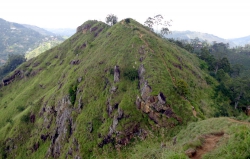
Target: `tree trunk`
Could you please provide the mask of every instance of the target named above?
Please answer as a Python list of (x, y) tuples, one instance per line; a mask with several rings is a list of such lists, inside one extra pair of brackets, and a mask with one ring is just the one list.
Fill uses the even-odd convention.
[(237, 100), (235, 103), (235, 109), (237, 109), (238, 105), (239, 102)]

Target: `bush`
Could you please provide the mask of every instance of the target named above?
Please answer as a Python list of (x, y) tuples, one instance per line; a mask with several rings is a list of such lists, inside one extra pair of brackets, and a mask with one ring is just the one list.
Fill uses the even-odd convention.
[(75, 85), (71, 85), (69, 89), (69, 95), (71, 104), (74, 105), (76, 98), (77, 86)]
[(28, 114), (30, 113), (26, 114), (21, 117), (21, 121), (25, 123), (28, 123), (30, 118), (30, 114)]
[(21, 112), (26, 109), (25, 108), (24, 106), (18, 106), (17, 109), (20, 113)]
[(127, 24), (130, 23), (130, 19), (128, 18), (126, 18), (125, 21)]
[(186, 96), (187, 95), (189, 91), (188, 90), (188, 84), (183, 80), (178, 80), (176, 85), (177, 87), (177, 92), (178, 94)]
[(129, 79), (129, 80), (133, 81), (139, 78), (138, 73), (138, 71), (136, 69), (132, 68), (128, 69), (127, 68), (124, 72), (124, 77)]

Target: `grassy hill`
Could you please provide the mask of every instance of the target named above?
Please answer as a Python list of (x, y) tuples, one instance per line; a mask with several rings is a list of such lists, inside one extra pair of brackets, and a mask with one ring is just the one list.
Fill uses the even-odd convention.
[(26, 59), (28, 59), (28, 60), (35, 57), (44, 52), (60, 44), (62, 41), (56, 40), (50, 40), (52, 41), (48, 41), (40, 44), (38, 47), (31, 51), (25, 54)]
[(16, 23), (6, 21), (0, 18), (0, 65), (4, 64), (7, 60), (8, 59), (8, 55), (13, 54), (24, 54), (31, 51), (37, 47), (42, 43), (48, 42), (53, 40), (54, 41), (59, 41), (57, 42), (64, 40), (60, 37), (52, 36), (53, 34), (49, 32), (35, 26), (28, 25), (24, 25)]
[[(227, 141), (231, 146), (227, 150), (233, 149), (235, 140), (246, 142), (238, 153), (232, 153), (236, 158), (248, 150), (247, 144), (249, 140), (245, 131), (249, 130), (249, 126), (243, 123), (239, 123), (240, 127), (235, 123), (226, 118), (203, 120), (213, 116), (219, 110), (221, 102), (214, 97), (214, 87), (217, 82), (205, 72), (200, 69), (200, 61), (196, 56), (163, 39), (131, 18), (120, 22), (111, 27), (101, 22), (95, 21), (88, 21), (78, 27), (76, 33), (61, 44), (30, 60), (19, 67), (7, 77), (3, 81), (0, 87), (0, 141), (2, 158), (146, 158), (187, 158), (184, 152), (190, 148), (198, 148), (202, 143), (205, 134), (215, 135), (219, 133), (223, 140), (222, 147)], [(218, 157), (224, 149), (213, 152)], [(225, 133), (232, 136), (231, 140), (227, 140)], [(234, 133), (235, 129), (242, 130), (238, 134)], [(173, 137), (177, 139), (175, 144), (172, 143)], [(211, 85), (206, 83), (209, 78)]]

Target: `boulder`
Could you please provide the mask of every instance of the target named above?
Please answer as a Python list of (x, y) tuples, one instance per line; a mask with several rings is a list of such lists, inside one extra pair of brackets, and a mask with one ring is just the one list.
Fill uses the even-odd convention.
[(144, 103), (146, 102), (141, 102), (141, 106), (140, 106), (142, 111), (145, 113), (149, 113), (151, 109), (150, 110), (149, 104)]
[(189, 149), (185, 151), (185, 153), (189, 158), (193, 157), (196, 153), (196, 150), (192, 148), (189, 148)]
[(166, 104), (166, 98), (162, 92), (161, 91), (158, 95), (158, 99), (161, 105), (162, 103), (162, 105), (165, 104)]

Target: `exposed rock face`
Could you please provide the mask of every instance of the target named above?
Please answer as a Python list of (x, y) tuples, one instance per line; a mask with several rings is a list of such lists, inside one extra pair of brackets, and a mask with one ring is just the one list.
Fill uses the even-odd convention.
[(23, 75), (23, 71), (19, 70), (17, 70), (13, 73), (15, 74), (10, 75), (12, 76), (7, 77), (2, 80), (2, 85), (4, 86), (8, 85), (14, 81), (17, 77), (21, 77), (22, 79)]
[[(151, 95), (152, 89), (148, 84), (148, 83), (145, 78), (144, 75), (146, 71), (143, 65), (140, 65), (138, 72), (139, 76), (139, 83), (141, 94), (141, 98), (138, 96), (137, 95), (136, 104), (137, 108), (141, 110), (143, 112), (147, 114), (148, 114), (149, 118), (155, 122), (157, 124), (161, 126), (165, 126), (172, 125), (166, 122), (167, 119), (169, 118), (173, 118), (177, 120), (179, 122), (181, 122), (180, 118), (177, 117), (170, 106), (166, 104), (166, 99), (165, 95), (161, 92), (156, 96), (153, 96)], [(162, 118), (164, 117), (165, 119)]]
[(65, 139), (69, 138), (72, 134), (73, 128), (72, 129), (73, 123), (73, 121), (71, 117), (71, 111), (73, 111), (69, 108), (70, 102), (69, 97), (66, 97), (59, 101), (57, 106), (55, 107), (56, 115), (56, 129), (53, 136), (52, 137), (52, 141), (50, 147), (48, 151), (48, 155), (53, 157), (56, 158), (60, 156), (61, 151), (63, 144), (64, 141), (65, 143)]
[(144, 85), (146, 81), (145, 82), (144, 74), (146, 71), (143, 64), (141, 64), (138, 70), (139, 80), (139, 85), (141, 92), (143, 88), (143, 84)]
[(114, 69), (114, 81), (115, 83), (119, 82), (120, 78), (120, 71), (119, 66), (115, 66)]
[(142, 90), (141, 95), (142, 98), (145, 102), (147, 99), (150, 95), (150, 94), (152, 91), (151, 87), (146, 83), (148, 82), (145, 82), (145, 84)]
[(69, 63), (72, 65), (77, 65), (81, 62), (78, 60), (73, 60)]
[(77, 32), (81, 32), (87, 30), (91, 28), (91, 25), (89, 24), (85, 24), (87, 25), (77, 27)]

